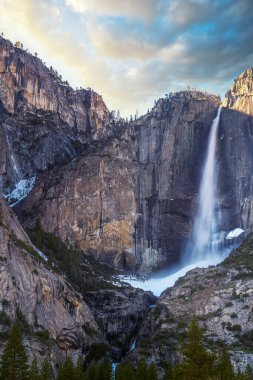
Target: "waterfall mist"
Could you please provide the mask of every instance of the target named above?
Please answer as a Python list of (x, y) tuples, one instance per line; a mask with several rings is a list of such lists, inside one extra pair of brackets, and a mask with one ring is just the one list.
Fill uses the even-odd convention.
[[(215, 265), (222, 261), (229, 253), (233, 246), (225, 248), (223, 244), (224, 240), (224, 235), (219, 230), (220, 214), (217, 202), (217, 173), (216, 150), (218, 130), (222, 107), (219, 107), (217, 114), (212, 123), (208, 140), (207, 150), (199, 190), (198, 210), (193, 224), (193, 228), (187, 245), (181, 265), (160, 272), (145, 281), (132, 277), (125, 280), (133, 286), (141, 288), (145, 290), (151, 290), (155, 295), (159, 296), (162, 291), (168, 287), (173, 286), (178, 278), (184, 276), (188, 271), (197, 267), (205, 268), (211, 265)], [(244, 231), (239, 228), (230, 232), (231, 237), (240, 235)]]
[(204, 165), (200, 186), (198, 208), (198, 212), (193, 226), (193, 230), (188, 243), (185, 254), (184, 261), (188, 263), (193, 263), (202, 260), (214, 259), (215, 256), (219, 256), (219, 241), (217, 232), (217, 226), (219, 218), (219, 212), (217, 206), (217, 193), (216, 195), (217, 184), (216, 146), (217, 137), (221, 111), (222, 107), (220, 106), (211, 127), (208, 144), (207, 153)]

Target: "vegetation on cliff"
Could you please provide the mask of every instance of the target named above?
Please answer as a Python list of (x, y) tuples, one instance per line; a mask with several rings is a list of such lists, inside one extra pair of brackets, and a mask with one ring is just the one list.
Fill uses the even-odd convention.
[[(45, 360), (40, 369), (35, 359), (28, 366), (28, 357), (23, 342), (22, 330), (17, 322), (12, 326), (0, 363), (0, 380), (51, 380), (55, 379), (60, 380), (111, 380), (113, 377), (116, 380), (158, 380), (161, 376), (153, 362), (149, 364), (142, 360), (138, 362), (135, 369), (129, 361), (119, 364), (114, 372), (112, 364), (108, 359), (99, 358), (96, 362), (95, 358), (85, 367), (80, 358), (75, 366), (69, 357), (62, 363), (58, 363), (56, 373), (54, 373), (49, 363)], [(191, 323), (182, 344), (181, 350), (182, 354), (182, 360), (174, 366), (168, 366), (165, 374), (163, 380), (253, 380), (253, 370), (248, 366), (244, 374), (235, 372), (230, 361), (229, 354), (225, 345), (221, 347), (220, 352), (216, 354), (206, 349), (203, 343), (203, 334), (195, 317)]]

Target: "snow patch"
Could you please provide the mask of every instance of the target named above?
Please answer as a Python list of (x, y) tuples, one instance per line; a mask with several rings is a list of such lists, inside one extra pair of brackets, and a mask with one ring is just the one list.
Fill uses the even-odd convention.
[(12, 207), (14, 206), (26, 197), (30, 192), (34, 186), (36, 179), (36, 177), (31, 177), (33, 178), (20, 180), (15, 186), (14, 190), (10, 193), (8, 194), (3, 194), (3, 196), (7, 201), (10, 205)]
[(244, 230), (240, 228), (237, 228), (229, 232), (227, 236), (226, 237), (227, 240), (233, 239), (237, 237), (243, 233), (244, 231)]
[(134, 351), (136, 348), (136, 342), (137, 344), (136, 340), (134, 340), (130, 348), (130, 351)]
[(42, 252), (38, 249), (36, 249), (37, 254), (45, 261), (48, 262), (48, 257)]

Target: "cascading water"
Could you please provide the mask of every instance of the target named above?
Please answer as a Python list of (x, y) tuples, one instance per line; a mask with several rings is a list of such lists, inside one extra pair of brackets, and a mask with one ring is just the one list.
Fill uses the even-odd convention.
[(200, 191), (198, 213), (196, 217), (190, 242), (187, 248), (187, 262), (197, 262), (200, 260), (205, 260), (218, 254), (217, 235), (217, 223), (219, 218), (219, 214), (216, 210), (217, 201), (216, 192), (217, 185), (216, 154), (216, 145), (220, 116), (222, 108), (220, 105), (216, 116), (212, 124), (209, 140), (206, 159), (203, 171), (203, 174), (200, 186)]
[[(153, 291), (155, 295), (159, 296), (161, 292), (168, 287), (173, 286), (178, 278), (184, 276), (188, 271), (197, 267), (206, 267), (217, 264), (227, 256), (232, 247), (224, 249), (223, 245), (224, 239), (224, 235), (219, 229), (219, 208), (217, 202), (217, 178), (216, 155), (216, 149), (218, 129), (222, 107), (219, 107), (217, 114), (212, 124), (208, 144), (207, 154), (203, 169), (203, 173), (200, 185), (198, 211), (193, 227), (192, 233), (189, 239), (181, 265), (175, 270), (169, 270), (161, 275), (153, 276), (150, 280), (143, 282), (138, 279), (129, 279), (128, 281), (132, 286), (139, 287), (145, 290), (149, 290)], [(236, 230), (231, 232), (235, 233)]]

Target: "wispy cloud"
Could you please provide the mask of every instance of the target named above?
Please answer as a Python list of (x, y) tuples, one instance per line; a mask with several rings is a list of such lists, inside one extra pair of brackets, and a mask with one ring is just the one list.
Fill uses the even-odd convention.
[(48, 64), (52, 65), (74, 86), (91, 87), (103, 95), (110, 109), (120, 109), (124, 115), (134, 113), (137, 108), (142, 112), (152, 105), (155, 98), (169, 92), (184, 88), (188, 85), (199, 88), (206, 88), (211, 91), (223, 93), (235, 76), (252, 64), (253, 60), (252, 40), (253, 36), (252, 9), (252, 0), (246, 0), (117, 0), (0, 0), (0, 26), (5, 35), (14, 41), (21, 40), (30, 51), (37, 52)]

